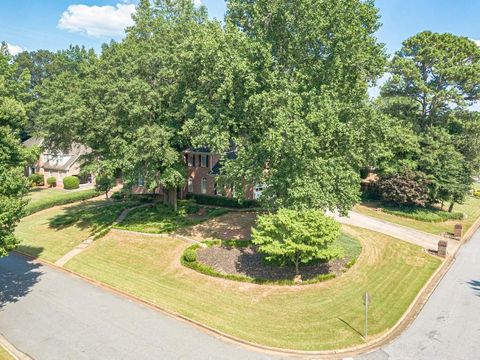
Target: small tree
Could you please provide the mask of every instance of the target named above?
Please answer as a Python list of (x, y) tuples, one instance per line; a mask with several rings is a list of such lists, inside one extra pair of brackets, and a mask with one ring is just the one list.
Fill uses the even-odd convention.
[(109, 199), (108, 194), (111, 189), (116, 185), (116, 181), (114, 177), (113, 176), (105, 175), (100, 175), (96, 180), (96, 188), (97, 190), (105, 193), (106, 197), (107, 201)]
[(266, 254), (267, 260), (270, 260), (294, 263), (296, 274), (299, 275), (299, 267), (300, 263), (307, 263), (314, 260), (328, 261), (341, 256), (342, 250), (334, 244), (340, 235), (340, 226), (336, 221), (319, 211), (314, 210), (298, 211), (283, 209), (274, 214), (264, 215), (258, 218), (256, 227), (252, 231), (252, 242), (257, 245), (260, 252)]

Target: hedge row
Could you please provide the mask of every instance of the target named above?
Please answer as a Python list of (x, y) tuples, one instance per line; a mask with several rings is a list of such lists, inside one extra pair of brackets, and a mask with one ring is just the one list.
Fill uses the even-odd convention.
[(79, 192), (74, 192), (70, 193), (58, 198), (52, 199), (45, 199), (36, 201), (28, 204), (25, 210), (25, 216), (27, 216), (45, 209), (56, 206), (69, 204), (72, 203), (89, 199), (100, 195), (101, 193), (96, 191), (95, 189), (88, 190)]
[(219, 196), (204, 195), (194, 194), (188, 194), (186, 199), (191, 199), (195, 200), (198, 204), (234, 208), (245, 208), (243, 209), (251, 208), (255, 208), (259, 206), (258, 202), (255, 200), (244, 200)]
[(450, 212), (444, 211), (437, 209), (428, 207), (424, 208), (418, 207), (400, 207), (390, 206), (386, 205), (383, 210), (384, 212), (389, 214), (412, 219), (420, 221), (436, 223), (437, 222), (442, 222), (450, 220), (464, 220), (464, 214), (460, 212)]

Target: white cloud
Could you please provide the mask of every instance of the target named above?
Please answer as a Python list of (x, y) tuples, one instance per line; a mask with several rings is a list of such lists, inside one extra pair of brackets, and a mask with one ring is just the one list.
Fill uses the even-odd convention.
[(24, 51), (24, 49), (22, 47), (8, 43), (7, 44), (7, 48), (9, 53), (13, 56), (14, 56)]
[(61, 29), (84, 34), (93, 37), (116, 36), (120, 36), (124, 34), (124, 29), (129, 26), (134, 25), (131, 16), (135, 11), (135, 4), (130, 4), (120, 3), (115, 6), (89, 6), (80, 4), (76, 5), (70, 5), (67, 10), (62, 15), (57, 26)]

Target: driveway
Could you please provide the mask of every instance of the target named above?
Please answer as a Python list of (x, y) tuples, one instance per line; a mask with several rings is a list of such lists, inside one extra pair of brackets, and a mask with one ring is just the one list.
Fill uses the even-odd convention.
[(349, 213), (348, 217), (341, 217), (337, 215), (335, 217), (336, 220), (343, 224), (351, 225), (360, 227), (385, 234), (420, 246), (426, 249), (437, 250), (439, 240), (448, 240), (448, 253), (452, 254), (459, 245), (459, 241), (442, 237), (411, 228), (374, 218), (353, 211)]
[(12, 254), (8, 257), (0, 260), (0, 333), (16, 347), (34, 359), (62, 360), (71, 359), (206, 359), (242, 359), (265, 360), (274, 358), (223, 341), (187, 324), (93, 285), (64, 272), (29, 261), (18, 255)]
[(473, 237), (473, 238), (460, 249), (455, 262), (412, 325), (395, 341), (383, 349), (358, 359), (379, 360), (393, 359), (408, 360), (435, 359), (444, 360), (472, 360), (480, 358), (480, 230)]

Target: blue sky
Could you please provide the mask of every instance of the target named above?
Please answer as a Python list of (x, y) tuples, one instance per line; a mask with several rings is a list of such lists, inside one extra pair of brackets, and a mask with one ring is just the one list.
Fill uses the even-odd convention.
[[(129, 22), (129, 12), (136, 0), (0, 0), (0, 41), (5, 41), (16, 49), (20, 48), (30, 50), (44, 49), (55, 50), (66, 48), (70, 44), (81, 44), (99, 50), (102, 43), (107, 42), (112, 38), (121, 39), (121, 27)], [(477, 22), (480, 17), (480, 0), (376, 0), (381, 13), (383, 26), (377, 35), (380, 41), (387, 44), (387, 49), (391, 53), (399, 49), (403, 40), (422, 30), (431, 30), (439, 32), (449, 32), (480, 40), (480, 27)], [(226, 8), (224, 0), (199, 0), (208, 7), (211, 17), (222, 18)]]

